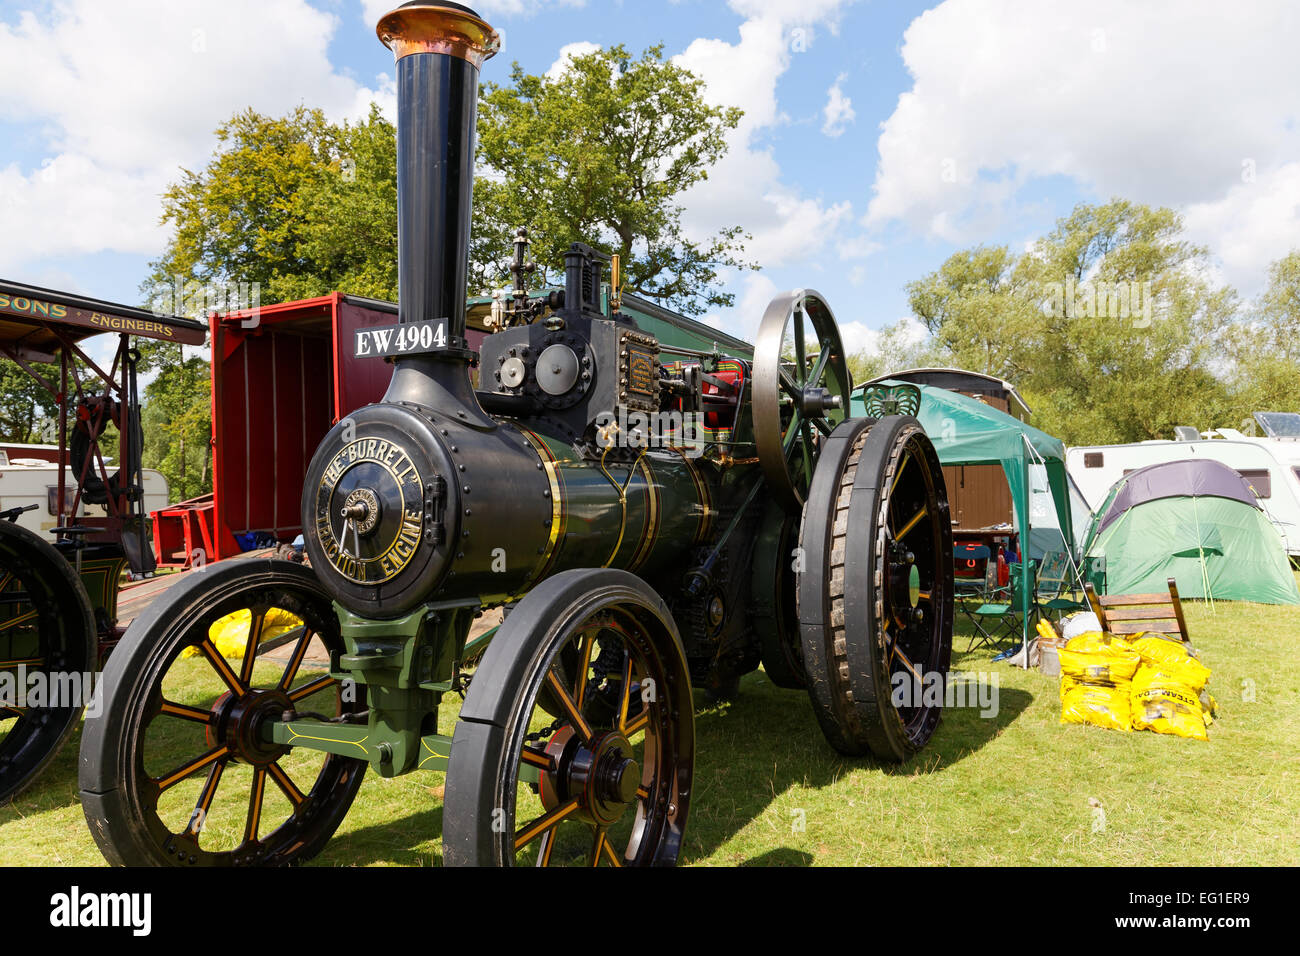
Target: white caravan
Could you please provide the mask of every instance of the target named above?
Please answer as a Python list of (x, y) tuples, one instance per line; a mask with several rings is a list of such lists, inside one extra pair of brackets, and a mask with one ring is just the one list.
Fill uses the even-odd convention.
[[(1263, 509), (1280, 533), (1291, 556), (1300, 559), (1300, 413), (1255, 413), (1264, 435), (1258, 436), (1227, 428), (1214, 430), (1192, 440), (1157, 440), (1128, 444), (1068, 448), (1066, 455), (1067, 470), (1092, 509), (1099, 508), (1114, 482), (1135, 469), (1158, 463), (1203, 457), (1219, 461), (1237, 470), (1253, 487)], [(1195, 433), (1189, 428), (1179, 433)]]
[[(20, 514), (17, 523), (51, 541), (55, 540), (52, 530), (57, 524), (57, 505), (58, 465), (54, 462), (31, 458), (10, 458), (8, 452), (0, 448), (0, 512), (34, 504), (38, 507)], [(146, 513), (168, 507), (170, 494), (168, 483), (163, 475), (154, 469), (143, 469), (144, 498), (143, 505)], [(105, 506), (82, 504), (77, 515), (102, 516), (106, 514)], [(76, 481), (71, 468), (66, 466), (68, 500), (64, 507), (71, 508)]]

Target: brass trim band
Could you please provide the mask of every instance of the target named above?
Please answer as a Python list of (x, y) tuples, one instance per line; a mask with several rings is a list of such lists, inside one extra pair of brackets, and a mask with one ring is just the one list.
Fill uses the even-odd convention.
[(518, 430), (532, 447), (541, 462), (550, 486), (552, 509), (551, 527), (545, 551), (540, 557), (519, 593), (524, 593), (548, 573), (558, 553), (558, 545), (567, 527), (567, 515), (564, 505), (564, 493), (555, 458), (543, 440), (527, 428), (516, 426)]
[(465, 11), (430, 3), (400, 7), (383, 16), (377, 25), (376, 32), (382, 42), (394, 52), (395, 61), (417, 53), (433, 53), (454, 56), (468, 61), (476, 68), (500, 50), (500, 36), (487, 22)]

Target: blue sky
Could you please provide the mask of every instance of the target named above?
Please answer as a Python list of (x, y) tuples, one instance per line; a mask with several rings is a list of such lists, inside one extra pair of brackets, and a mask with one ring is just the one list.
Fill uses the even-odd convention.
[[(1269, 262), (1300, 245), (1300, 59), (1294, 56), (1300, 21), (1287, 3), (1099, 2), (1087, 5), (978, 0), (948, 0), (940, 4), (838, 0), (655, 0), (615, 3), (575, 0), (482, 0), (477, 9), (505, 34), (505, 54), (485, 65), (484, 79), (503, 80), (513, 60), (535, 74), (562, 67), (565, 50), (621, 43), (636, 51), (654, 43), (705, 78), (712, 99), (747, 110), (727, 160), (708, 183), (686, 198), (686, 224), (700, 235), (734, 222), (750, 230), (761, 273), (727, 276), (738, 305), (709, 319), (741, 335), (752, 334), (767, 300), (778, 290), (812, 285), (829, 298), (851, 347), (871, 347), (874, 332), (909, 314), (903, 284), (937, 267), (954, 250), (985, 242), (1022, 248), (1080, 201), (1103, 201), (1114, 194), (1182, 210), (1190, 237), (1210, 248), (1222, 277), (1248, 296), (1257, 292)], [(373, 23), (389, 4), (367, 0), (194, 0), (104, 3), (100, 0), (0, 0), (0, 276), (130, 302), (166, 235), (157, 225), (160, 192), (183, 165), (201, 166), (213, 149), (212, 127), (244, 106), (281, 114), (301, 101), (339, 118), (361, 115), (372, 98), (392, 108), (392, 57), (374, 38)]]

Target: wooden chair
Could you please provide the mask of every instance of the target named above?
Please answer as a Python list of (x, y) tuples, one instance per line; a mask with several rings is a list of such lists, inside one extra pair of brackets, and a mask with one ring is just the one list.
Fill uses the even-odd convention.
[(1145, 632), (1154, 632), (1177, 636), (1185, 643), (1190, 640), (1175, 580), (1172, 576), (1168, 581), (1168, 595), (1158, 593), (1097, 596), (1091, 581), (1084, 584), (1089, 604), (1101, 623), (1105, 632), (1117, 635), (1129, 635)]

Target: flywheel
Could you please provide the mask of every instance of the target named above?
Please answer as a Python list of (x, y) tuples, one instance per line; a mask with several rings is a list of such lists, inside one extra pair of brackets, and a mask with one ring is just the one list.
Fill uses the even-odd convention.
[(762, 319), (755, 347), (753, 373), (754, 386), (753, 405), (754, 433), (758, 456), (772, 496), (789, 514), (798, 515), (807, 494), (822, 443), (848, 415), (851, 381), (834, 315), (822, 296), (814, 290), (803, 289), (781, 294), (771, 301)]

